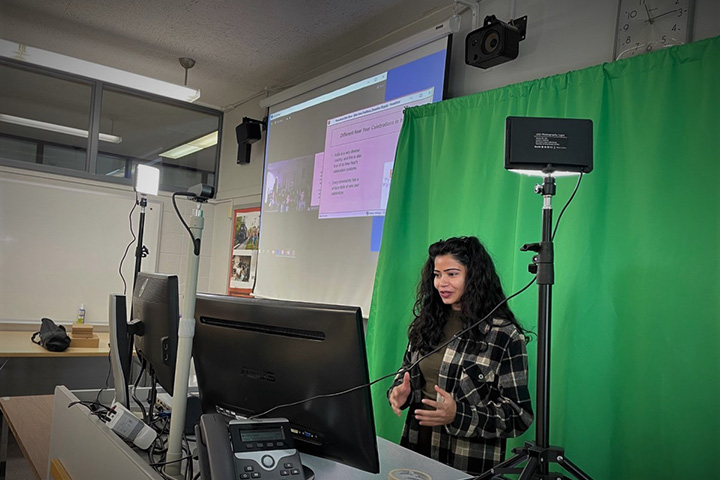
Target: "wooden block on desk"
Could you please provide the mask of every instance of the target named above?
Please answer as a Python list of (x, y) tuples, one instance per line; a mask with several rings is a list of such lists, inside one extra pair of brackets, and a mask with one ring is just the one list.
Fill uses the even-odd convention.
[(71, 331), (72, 335), (76, 338), (92, 338), (94, 334), (92, 333), (78, 333), (74, 331)]
[(77, 337), (72, 331), (69, 335), (71, 339), (70, 347), (93, 348), (97, 348), (99, 345), (99, 337), (95, 334), (90, 338)]
[(93, 334), (93, 330), (94, 326), (92, 325), (76, 323), (72, 323), (71, 326), (71, 332), (78, 336), (83, 336), (87, 335), (90, 336)]

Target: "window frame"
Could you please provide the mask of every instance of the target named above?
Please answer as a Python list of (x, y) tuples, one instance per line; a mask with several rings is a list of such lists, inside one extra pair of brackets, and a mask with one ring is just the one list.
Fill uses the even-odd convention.
[[(105, 91), (114, 92), (128, 95), (138, 98), (160, 103), (217, 117), (218, 125), (218, 140), (216, 148), (212, 186), (217, 191), (220, 162), (221, 144), (223, 129), (224, 112), (208, 107), (194, 104), (86, 77), (3, 57), (0, 57), (0, 66), (24, 70), (28, 72), (47, 76), (61, 80), (83, 84), (90, 87), (90, 104), (88, 128), (88, 137), (86, 147), (85, 170), (77, 170), (23, 161), (0, 158), (0, 165), (15, 168), (123, 185), (133, 185), (133, 179), (129, 177), (119, 177), (95, 173), (99, 146), (100, 119), (102, 111), (102, 98)], [(166, 184), (159, 184), (160, 191), (172, 192), (187, 189), (181, 186)]]

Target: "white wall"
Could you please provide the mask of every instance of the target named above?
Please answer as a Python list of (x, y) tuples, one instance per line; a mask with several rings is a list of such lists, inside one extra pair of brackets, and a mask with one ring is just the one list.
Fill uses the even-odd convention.
[[(122, 293), (123, 287), (117, 270), (126, 245), (132, 238), (129, 229), (128, 215), (134, 203), (132, 187), (0, 166), (0, 174), (5, 182), (36, 188), (44, 188), (46, 194), (23, 198), (3, 198), (3, 207), (0, 211), (0, 269), (3, 276), (0, 306), (0, 323), (9, 322), (38, 325), (41, 317), (46, 316), (62, 323), (73, 323), (80, 303), (85, 303), (87, 323), (102, 324), (107, 323), (109, 293)], [(143, 270), (177, 274), (179, 279), (182, 309), (190, 241), (189, 236), (177, 217), (169, 194), (163, 193), (156, 197), (150, 197), (151, 208), (162, 208), (162, 214), (151, 213), (155, 233), (147, 231), (144, 243), (152, 252), (143, 262)], [(205, 221), (198, 279), (198, 290), (208, 292), (216, 206), (209, 204), (203, 206)], [(122, 265), (130, 296), (135, 261), (134, 243)], [(178, 197), (178, 206), (187, 222), (197, 204)], [(14, 289), (15, 284), (35, 271), (35, 288)], [(49, 226), (43, 238), (35, 234), (38, 224)], [(14, 214), (17, 210), (32, 212), (19, 222)], [(133, 215), (135, 220), (134, 233), (138, 233), (139, 206)], [(16, 252), (19, 247), (28, 250), (22, 258)], [(49, 211), (54, 216), (48, 220), (44, 217)], [(68, 245), (79, 246), (73, 250)]]

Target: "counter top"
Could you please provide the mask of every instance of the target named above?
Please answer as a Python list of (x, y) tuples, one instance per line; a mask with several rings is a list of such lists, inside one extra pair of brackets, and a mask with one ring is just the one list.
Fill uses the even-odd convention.
[(31, 341), (34, 331), (0, 331), (0, 357), (44, 357), (67, 356), (73, 357), (96, 356), (107, 356), (109, 352), (109, 333), (105, 332), (94, 332), (99, 338), (99, 346), (96, 348), (90, 348), (70, 347), (63, 352), (51, 352)]

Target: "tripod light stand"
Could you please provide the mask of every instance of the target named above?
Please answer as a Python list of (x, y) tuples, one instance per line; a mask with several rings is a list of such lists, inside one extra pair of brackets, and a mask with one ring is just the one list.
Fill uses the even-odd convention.
[[(537, 175), (542, 171), (544, 182), (535, 186), (535, 192), (543, 196), (541, 242), (522, 245), (521, 251), (535, 251), (529, 270), (536, 275), (538, 287), (538, 327), (536, 409), (536, 442), (526, 442), (524, 446), (512, 450), (515, 455), (479, 476), (474, 480), (506, 479), (505, 474), (519, 474), (518, 480), (567, 480), (567, 476), (549, 471), (550, 464), (558, 464), (578, 480), (593, 480), (567, 458), (562, 447), (550, 445), (549, 424), (550, 396), (550, 344), (552, 289), (554, 282), (554, 251), (552, 233), (552, 199), (556, 191), (554, 172), (577, 172), (589, 173), (592, 169), (592, 124), (591, 120), (523, 117), (508, 117), (506, 121), (506, 145), (505, 168), (509, 170), (528, 170)], [(517, 466), (526, 461), (524, 468)]]
[[(563, 475), (549, 472), (550, 463), (556, 463), (579, 480), (593, 480), (567, 458), (562, 447), (550, 445), (549, 436), (550, 351), (550, 340), (552, 289), (554, 282), (554, 250), (552, 240), (552, 197), (557, 189), (553, 175), (546, 175), (542, 185), (535, 185), (535, 192), (543, 196), (542, 225), (542, 242), (522, 245), (521, 250), (537, 252), (529, 266), (530, 272), (536, 274), (539, 295), (538, 304), (538, 324), (536, 426), (536, 440), (513, 450), (515, 455), (479, 476), (476, 480), (505, 478), (504, 474), (520, 474), (517, 480), (563, 480), (568, 478)], [(524, 467), (516, 467), (524, 461), (528, 461)]]
[[(110, 333), (111, 343), (117, 351), (113, 353), (114, 376), (116, 383), (116, 401), (129, 408), (130, 404), (131, 388), (130, 380), (134, 347), (134, 338), (136, 334), (141, 334), (141, 324), (132, 318), (132, 311), (129, 319), (127, 315), (126, 296), (122, 295), (111, 295), (110, 302), (110, 319), (111, 324)], [(135, 203), (141, 207), (139, 220), (132, 288), (130, 299), (137, 283), (138, 274), (141, 270), (142, 259), (150, 253), (144, 243), (144, 230), (146, 217), (147, 195), (158, 195), (160, 172), (158, 168), (142, 164), (137, 164), (135, 174), (134, 191), (141, 196)]]
[[(115, 385), (115, 401), (129, 409), (132, 390), (130, 382), (133, 361), (134, 341), (134, 336), (142, 332), (141, 323), (132, 319), (132, 312), (129, 320), (127, 313), (127, 298), (125, 294), (111, 294), (109, 304), (109, 331), (111, 364)], [(159, 186), (159, 169), (141, 164), (136, 166), (134, 186), (134, 191), (142, 197), (135, 203), (141, 207), (138, 236), (136, 238), (135, 262), (131, 292), (134, 290), (141, 267), (142, 259), (148, 254), (148, 250), (143, 243), (147, 199), (146, 195), (157, 195)]]

